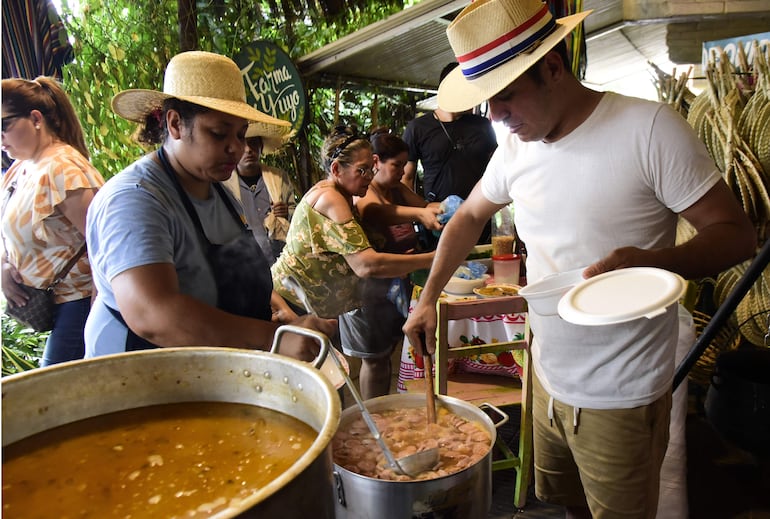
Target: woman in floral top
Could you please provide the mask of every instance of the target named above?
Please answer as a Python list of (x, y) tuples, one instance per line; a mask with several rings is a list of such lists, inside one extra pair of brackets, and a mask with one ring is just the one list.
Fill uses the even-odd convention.
[[(292, 275), (306, 291), (310, 303), (319, 316), (331, 318), (341, 316), (348, 311), (361, 306), (360, 282), (365, 278), (391, 278), (403, 276), (415, 270), (430, 268), (434, 253), (414, 254), (395, 254), (374, 251), (362, 227), (353, 204), (353, 196), (364, 197), (374, 176), (372, 146), (365, 136), (358, 135), (348, 128), (338, 127), (333, 134), (326, 138), (322, 150), (322, 163), (329, 176), (312, 187), (298, 204), (292, 219), (285, 248), (272, 269), (274, 289), (290, 303), (301, 308), (299, 299), (282, 285), (282, 279)], [(368, 398), (367, 381), (367, 364), (364, 356), (361, 374), (361, 391), (364, 398)], [(351, 351), (343, 346), (346, 353)]]
[[(24, 306), (29, 298), (22, 285), (38, 288), (48, 288), (53, 279), (84, 245), (86, 211), (97, 189), (105, 183), (101, 175), (89, 162), (81, 126), (66, 94), (53, 78), (40, 77), (34, 80), (6, 79), (2, 80), (2, 148), (15, 161), (4, 176), (2, 232), (4, 251), (2, 258), (2, 289), (9, 305)], [(83, 330), (90, 307), (92, 280), (88, 256), (84, 253), (53, 291), (56, 308), (55, 325), (47, 340), (41, 364), (46, 365), (82, 358), (84, 354)]]

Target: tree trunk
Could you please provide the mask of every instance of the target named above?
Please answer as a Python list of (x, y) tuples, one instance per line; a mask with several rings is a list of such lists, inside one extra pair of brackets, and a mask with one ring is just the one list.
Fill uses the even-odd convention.
[(195, 0), (178, 0), (179, 37), (180, 49), (183, 53), (185, 51), (198, 50), (197, 20), (197, 9)]

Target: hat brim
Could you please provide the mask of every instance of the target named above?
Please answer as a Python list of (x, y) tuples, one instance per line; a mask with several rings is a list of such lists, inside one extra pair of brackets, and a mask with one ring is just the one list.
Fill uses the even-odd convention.
[(246, 138), (261, 137), (263, 145), (263, 154), (269, 154), (274, 153), (279, 150), (294, 136), (295, 132), (290, 128), (280, 127), (270, 124), (254, 123), (250, 123), (246, 132)]
[(441, 109), (450, 112), (463, 112), (481, 104), (501, 91), (516, 79), (554, 47), (593, 11), (588, 10), (556, 20), (557, 28), (550, 34), (530, 53), (522, 53), (504, 64), (473, 80), (467, 80), (462, 73), (461, 66), (456, 68), (446, 76), (439, 86), (438, 97), (438, 104)]
[(192, 96), (175, 96), (152, 90), (140, 89), (130, 89), (121, 92), (114, 96), (111, 103), (113, 111), (120, 116), (128, 120), (139, 123), (144, 123), (147, 115), (154, 110), (161, 108), (164, 100), (170, 98), (174, 98), (189, 102), (214, 110), (238, 117), (242, 117), (250, 122), (278, 126), (287, 134), (291, 129), (291, 123), (268, 115), (257, 110), (244, 102), (227, 100), (216, 98)]
[(271, 154), (278, 152), (282, 147), (288, 143), (291, 135), (287, 135), (285, 138), (267, 137), (263, 137), (263, 149), (262, 153), (266, 155)]

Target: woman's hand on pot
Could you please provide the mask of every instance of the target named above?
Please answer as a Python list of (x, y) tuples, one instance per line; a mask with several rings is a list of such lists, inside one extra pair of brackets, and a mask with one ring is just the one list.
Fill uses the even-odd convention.
[[(311, 361), (316, 358), (320, 350), (320, 344), (313, 338), (292, 334), (286, 334), (281, 345), (281, 354), (289, 356), (305, 361)], [(324, 319), (311, 315), (304, 315), (291, 322), (292, 325), (298, 326), (314, 330), (322, 333), (331, 338), (337, 333), (337, 329), (338, 323), (336, 319)]]
[(21, 285), (22, 279), (16, 268), (5, 260), (2, 261), (2, 291), (7, 301), (13, 306), (25, 306), (29, 298)]

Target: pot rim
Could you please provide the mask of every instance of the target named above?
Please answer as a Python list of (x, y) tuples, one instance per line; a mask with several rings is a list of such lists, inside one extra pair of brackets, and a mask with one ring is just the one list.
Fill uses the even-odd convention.
[[(443, 405), (451, 408), (456, 407), (466, 411), (483, 424), (490, 435), (490, 447), (486, 454), (476, 463), (457, 472), (431, 479), (406, 481), (384, 480), (367, 476), (354, 472), (334, 463), (334, 471), (342, 471), (355, 477), (381, 484), (403, 485), (428, 484), (450, 478), (455, 478), (473, 469), (480, 463), (490, 457), (497, 438), (497, 428), (488, 415), (477, 406), (463, 400), (450, 396), (437, 394), (435, 396), (436, 406)], [(409, 408), (425, 406), (425, 395), (415, 393), (396, 393), (369, 399), (364, 402), (368, 410), (375, 413), (383, 409), (393, 409), (391, 402), (405, 400), (408, 405), (400, 405)], [(361, 414), (357, 406), (352, 406), (342, 410), (338, 429)]]
[[(315, 402), (322, 398), (323, 412), (319, 414), (321, 425), (318, 430), (314, 424), (309, 424), (318, 434), (309, 449), (284, 472), (254, 493), (237, 503), (237, 507), (229, 507), (218, 513), (215, 517), (232, 517), (261, 503), (286, 486), (321, 456), (331, 454), (330, 442), (339, 425), (341, 410), (339, 395), (325, 376), (309, 364), (281, 355), (267, 352), (223, 347), (196, 346), (192, 347), (164, 348), (120, 353), (68, 362), (4, 377), (2, 381), (2, 417), (3, 445), (26, 438), (40, 432), (80, 420), (126, 409), (166, 403), (204, 401), (243, 403), (248, 394), (228, 401), (220, 397), (221, 387), (210, 387), (211, 398), (199, 397), (206, 388), (206, 379), (211, 384), (238, 383), (223, 379), (223, 375), (251, 378), (248, 368), (267, 361), (274, 371), (287, 371), (299, 378), (317, 381), (317, 388), (303, 388), (300, 383), (291, 388), (292, 381), (286, 375), (280, 380), (272, 380), (269, 372), (253, 373), (255, 379), (262, 374), (264, 385), (273, 384), (279, 389), (288, 389), (312, 395)], [(76, 413), (74, 418), (43, 427), (23, 435), (15, 434), (13, 440), (8, 440), (6, 429), (14, 420), (14, 405), (9, 406), (8, 398), (13, 399), (15, 394), (25, 397), (25, 393), (36, 386), (49, 388), (56, 387), (68, 376), (80, 381), (93, 380), (95, 369), (104, 372), (117, 371), (129, 362), (135, 372), (145, 369), (155, 372), (165, 362), (183, 373), (163, 373), (159, 376), (176, 375), (177, 381), (167, 381), (168, 386), (175, 391), (177, 385), (180, 392), (154, 396), (157, 401), (132, 405), (131, 385), (126, 385), (127, 397), (115, 409), (104, 412), (94, 411), (76, 402), (67, 402), (68, 409)], [(61, 405), (61, 391), (38, 391), (43, 397), (35, 409), (23, 409), (29, 416), (50, 414)], [(218, 372), (186, 374), (190, 381), (185, 381), (184, 370), (205, 360), (206, 367), (219, 368)], [(261, 387), (257, 391), (252, 388), (255, 401), (252, 405), (260, 406), (260, 396), (275, 398)], [(267, 408), (292, 416), (289, 412), (262, 405)], [(99, 399), (107, 399), (109, 392), (102, 392)], [(185, 388), (190, 390), (190, 396), (184, 397)], [(29, 401), (22, 401), (22, 406), (29, 405)], [(306, 423), (301, 417), (294, 417)], [(110, 381), (114, 389), (115, 381)]]

